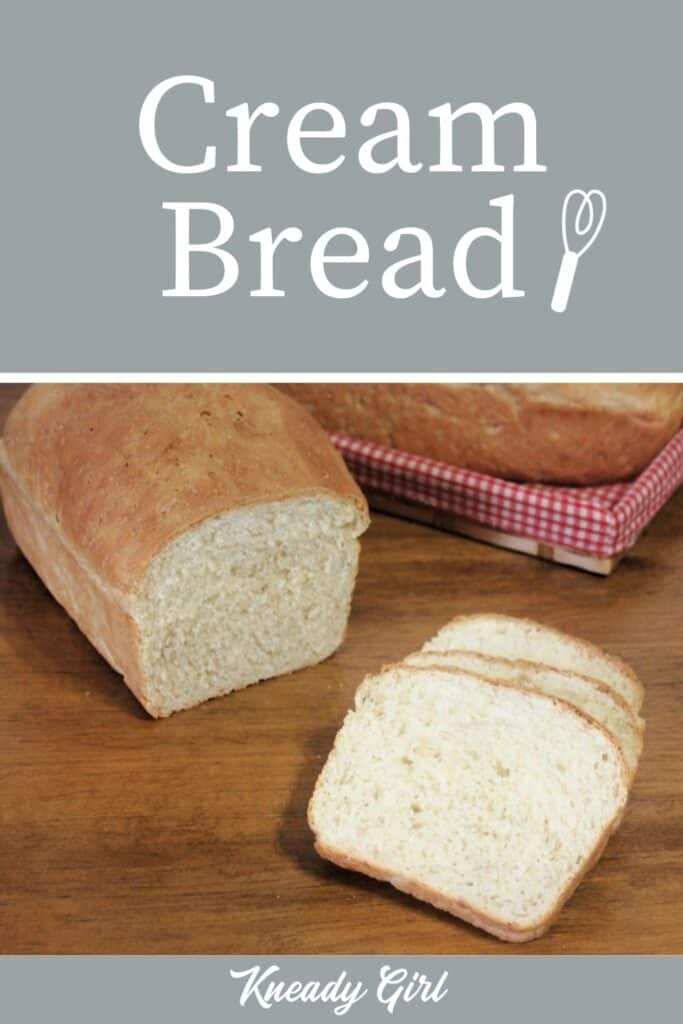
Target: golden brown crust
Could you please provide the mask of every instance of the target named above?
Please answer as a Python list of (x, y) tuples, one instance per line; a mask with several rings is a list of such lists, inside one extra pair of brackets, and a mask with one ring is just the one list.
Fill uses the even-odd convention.
[(301, 407), (268, 385), (154, 384), (33, 384), (8, 416), (4, 439), (8, 463), (32, 503), (53, 522), (64, 541), (100, 576), (103, 583), (124, 593), (133, 592), (153, 557), (175, 537), (209, 517), (233, 509), (310, 494), (326, 494), (350, 502), (367, 519), (366, 501), (322, 430)]
[(444, 384), (433, 383), (349, 384), (298, 383), (277, 385), (309, 408), (328, 431), (337, 431), (455, 465), (513, 480), (589, 485), (631, 478), (644, 468), (683, 423), (683, 384), (542, 383), (538, 384)]
[(126, 610), (124, 596), (101, 584), (101, 580), (68, 549), (51, 523), (42, 516), (22, 492), (9, 472), (0, 441), (0, 481), (6, 518), (9, 528), (19, 547), (56, 600), (65, 608), (90, 641), (115, 670), (125, 676), (126, 683), (143, 705), (153, 714), (147, 703), (139, 661), (139, 635), (134, 620)]
[[(442, 666), (428, 670), (450, 676), (457, 673), (472, 677), (493, 687), (517, 690), (529, 699), (549, 702), (569, 712), (593, 729), (601, 733), (615, 752), (620, 766), (625, 798), (618, 808), (613, 819), (604, 828), (586, 861), (568, 881), (551, 911), (531, 928), (521, 928), (508, 921), (500, 921), (478, 911), (464, 901), (449, 899), (413, 878), (397, 875), (382, 867), (325, 844), (318, 836), (312, 817), (312, 807), (318, 787), (327, 763), (334, 753), (340, 729), (337, 734), (328, 758), (318, 777), (307, 808), (307, 822), (315, 837), (314, 846), (319, 855), (343, 868), (356, 871), (389, 883), (400, 890), (451, 914), (505, 941), (524, 942), (540, 937), (551, 927), (565, 904), (585, 876), (598, 861), (610, 837), (620, 824), (625, 812), (628, 795), (629, 772), (621, 750), (615, 740), (603, 726), (575, 706), (557, 697), (528, 690), (518, 684), (492, 679), (465, 670), (451, 670)], [(420, 673), (421, 668), (397, 664), (383, 666), (378, 676), (399, 668)], [(374, 677), (366, 677), (357, 692), (358, 696), (366, 684)]]

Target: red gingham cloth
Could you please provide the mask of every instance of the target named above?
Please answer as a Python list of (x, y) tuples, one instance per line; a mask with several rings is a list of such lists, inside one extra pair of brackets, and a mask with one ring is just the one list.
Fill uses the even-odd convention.
[(344, 458), (350, 471), (361, 487), (391, 497), (448, 512), (501, 531), (565, 547), (577, 552), (610, 558), (631, 546), (641, 531), (683, 481), (683, 431), (681, 429), (634, 481), (593, 487), (567, 487), (514, 483), (336, 433), (330, 438)]

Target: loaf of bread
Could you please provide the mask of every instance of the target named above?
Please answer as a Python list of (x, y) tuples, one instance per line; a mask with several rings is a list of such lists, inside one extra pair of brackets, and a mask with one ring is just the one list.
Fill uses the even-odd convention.
[(683, 384), (632, 383), (446, 384), (431, 383), (347, 384), (298, 383), (278, 385), (307, 406), (328, 431), (336, 431), (461, 467), (512, 480), (586, 485), (623, 480), (636, 476), (678, 430), (683, 422)]
[(317, 783), (308, 811), (318, 853), (339, 865), (375, 877), (508, 940), (525, 941), (537, 937), (548, 928), (587, 870), (595, 863), (625, 806), (629, 777), (618, 746), (598, 724), (568, 704), (546, 695), (455, 670), (402, 665), (392, 667), (363, 682)]
[(266, 385), (49, 385), (30, 387), (9, 415), (0, 452), (0, 484), (8, 524), (15, 540), (44, 583), (153, 716), (160, 717), (230, 691), (319, 661), (334, 652), (344, 635), (358, 563), (359, 537), (368, 524), (367, 504), (323, 431), (300, 405)]

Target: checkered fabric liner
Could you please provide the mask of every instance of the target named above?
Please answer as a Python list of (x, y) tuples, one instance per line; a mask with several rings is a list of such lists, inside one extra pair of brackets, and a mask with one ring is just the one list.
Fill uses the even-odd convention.
[(683, 433), (682, 429), (632, 482), (592, 487), (565, 487), (516, 483), (474, 472), (337, 433), (331, 435), (331, 440), (344, 458), (350, 471), (362, 488), (387, 496), (444, 511), (505, 532), (561, 546), (579, 552), (606, 558), (614, 556), (631, 546), (643, 529), (683, 481)]

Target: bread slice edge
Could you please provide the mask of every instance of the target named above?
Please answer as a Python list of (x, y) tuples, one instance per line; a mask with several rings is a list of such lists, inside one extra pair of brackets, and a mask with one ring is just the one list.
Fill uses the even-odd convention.
[[(428, 650), (431, 643), (446, 630), (460, 624), (482, 619), (515, 623), (542, 629), (546, 633), (571, 644), (593, 655), (598, 655), (625, 679), (627, 679), (633, 694), (633, 700), (629, 704), (636, 713), (640, 711), (644, 698), (644, 685), (631, 667), (619, 657), (609, 653), (592, 642), (579, 638), (537, 620), (497, 613), (481, 612), (457, 616), (447, 622), (431, 637), (426, 641), (421, 650)], [(610, 686), (610, 684), (601, 679), (605, 685)]]

